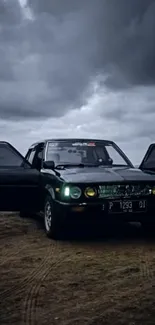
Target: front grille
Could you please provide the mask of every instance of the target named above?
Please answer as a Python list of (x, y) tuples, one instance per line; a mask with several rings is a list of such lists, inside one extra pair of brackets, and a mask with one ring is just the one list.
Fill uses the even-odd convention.
[(153, 189), (155, 189), (155, 186), (147, 184), (114, 184), (112, 185), (99, 185), (98, 192), (98, 194), (99, 198), (118, 197), (145, 196), (149, 196), (153, 193)]

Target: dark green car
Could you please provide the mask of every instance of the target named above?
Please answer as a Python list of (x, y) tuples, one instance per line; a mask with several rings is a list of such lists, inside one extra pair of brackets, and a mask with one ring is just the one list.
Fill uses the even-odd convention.
[(35, 143), (29, 148), (25, 157), (24, 157), (14, 148), (8, 142), (0, 142), (0, 188), (1, 194), (0, 211), (20, 211), (21, 216), (28, 216), (35, 213), (43, 212), (46, 232), (49, 237), (58, 238), (71, 227), (81, 226), (105, 227), (106, 224), (115, 224), (132, 221), (139, 221), (146, 227), (152, 227), (155, 223), (155, 144), (151, 144), (139, 168), (135, 168), (128, 158), (114, 142), (106, 140), (86, 139), (50, 139)]

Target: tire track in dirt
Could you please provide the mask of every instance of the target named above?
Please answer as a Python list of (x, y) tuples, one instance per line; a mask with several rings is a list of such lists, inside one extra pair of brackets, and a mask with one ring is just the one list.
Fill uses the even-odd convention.
[[(41, 272), (49, 258), (49, 254), (51, 253), (51, 247), (52, 243), (51, 243), (47, 245), (46, 257), (44, 257), (37, 267), (28, 274), (29, 275), (19, 281), (19, 283), (14, 285), (0, 293), (0, 299), (7, 299), (12, 293), (13, 291), (14, 296), (18, 295), (19, 293), (23, 292), (23, 291), (26, 287), (28, 285), (34, 280), (37, 275)], [(53, 248), (55, 245), (56, 244), (53, 244)]]
[(152, 264), (150, 259), (148, 255), (148, 250), (146, 253), (145, 248), (144, 246), (140, 256), (139, 255), (140, 264), (139, 262), (140, 266), (140, 273), (143, 278), (149, 280), (147, 281), (151, 281), (151, 282), (155, 280), (155, 278)]
[[(0, 266), (4, 265), (6, 263), (11, 260), (12, 260), (20, 254), (18, 253), (21, 253), (24, 249), (26, 247), (22, 246), (22, 248), (20, 245), (20, 248), (18, 243), (17, 242), (17, 248), (15, 251), (15, 247), (16, 245), (15, 245), (13, 250), (9, 253), (7, 253), (8, 250), (6, 249), (6, 254), (3, 256), (1, 261), (0, 262)], [(24, 236), (26, 240), (26, 236), (24, 234)], [(5, 251), (4, 252), (5, 254)]]
[[(42, 259), (37, 267), (30, 272), (27, 276), (20, 280), (19, 280), (18, 284), (15, 284), (1, 292), (0, 293), (0, 300), (3, 300), (9, 298), (13, 291), (14, 296), (18, 295), (19, 293), (23, 291), (28, 284), (31, 283), (37, 274), (44, 265), (44, 264), (46, 261), (48, 253), (51, 249), (51, 245), (55, 246), (53, 245), (56, 245), (50, 241), (47, 241), (47, 247), (46, 256)], [(40, 236), (41, 235), (38, 231), (38, 226), (37, 228), (36, 224), (29, 224), (29, 222), (28, 221), (27, 228), (28, 226), (27, 231), (30, 230), (29, 234), (28, 232), (27, 232), (23, 234), (21, 232), (22, 238), (22, 245), (18, 246), (17, 252), (16, 250), (15, 253), (12, 253), (15, 250), (11, 250), (11, 253), (12, 254), (6, 255), (6, 258), (3, 258), (2, 264), (1, 262), (0, 265), (1, 266), (6, 263), (6, 262), (11, 260), (15, 257), (21, 252), (24, 251), (25, 247), (26, 245), (27, 247), (27, 240), (30, 239), (34, 232)], [(37, 238), (35, 239), (38, 239), (38, 235)], [(20, 243), (21, 245), (21, 240)]]
[[(37, 324), (37, 308), (39, 295), (40, 289), (45, 279), (51, 271), (52, 271), (53, 267), (60, 265), (62, 262), (62, 257), (58, 258), (59, 254), (59, 245), (55, 245), (55, 249), (57, 250), (57, 255), (55, 255), (56, 259), (55, 261), (52, 261), (51, 257), (53, 256), (50, 254), (49, 254), (45, 264), (44, 265), (44, 266), (38, 274), (38, 278), (36, 282), (32, 282), (29, 290), (24, 301), (24, 306), (22, 324), (25, 325), (33, 325)], [(53, 250), (52, 253), (54, 252)]]
[[(49, 262), (50, 261), (55, 250), (57, 246), (57, 243), (53, 243), (52, 241), (48, 243), (46, 251), (46, 256), (38, 266), (31, 272), (30, 272), (28, 276), (23, 279), (17, 287), (16, 285), (7, 290), (6, 290), (1, 294), (0, 295), (0, 300), (5, 300), (10, 297), (13, 291), (13, 295), (15, 299), (19, 294), (24, 293), (24, 297), (25, 295), (25, 288), (29, 285), (31, 289), (27, 299), (24, 300), (29, 302), (26, 303), (28, 311), (30, 308), (30, 320), (31, 318), (31, 312), (32, 314), (31, 307), (31, 300), (33, 303), (33, 291), (31, 295), (31, 292), (34, 287), (33, 283), (34, 283), (36, 277), (38, 277), (37, 283), (35, 282), (36, 283), (36, 287), (38, 286), (40, 290), (41, 283), (40, 282), (42, 278), (46, 276), (46, 273), (49, 273), (51, 265)], [(7, 314), (8, 319), (10, 319), (11, 315), (11, 312)], [(1, 321), (6, 320), (6, 316), (1, 318)], [(35, 296), (37, 294), (37, 287), (36, 290), (36, 294), (34, 293)], [(45, 268), (45, 266), (49, 266), (50, 267)], [(20, 289), (19, 290), (19, 285), (20, 287)], [(30, 300), (29, 297), (30, 294)], [(32, 318), (33, 320), (33, 315)]]
[(80, 316), (78, 317), (71, 318), (68, 320), (64, 320), (63, 325), (71, 325), (76, 324), (78, 325), (85, 324), (86, 321), (88, 325), (89, 324), (90, 324), (92, 319), (90, 318), (92, 317), (88, 317)]
[[(44, 269), (40, 271), (39, 278), (35, 283), (31, 283), (31, 286), (29, 291), (28, 292), (24, 302), (24, 309), (22, 323), (24, 325), (36, 325), (37, 323), (37, 309), (40, 289), (44, 281), (54, 267), (61, 265), (61, 264), (64, 260), (64, 257), (62, 260), (62, 255), (59, 253), (65, 252), (65, 261), (71, 261), (68, 257), (68, 255), (73, 254), (74, 254), (77, 249), (77, 248), (72, 246), (69, 242), (65, 242), (65, 247), (62, 246), (61, 243), (56, 243), (54, 244), (55, 252), (55, 261), (52, 261), (50, 253), (49, 255), (44, 266)], [(51, 276), (50, 281), (52, 278)], [(54, 251), (51, 252), (54, 253)], [(67, 255), (66, 254), (67, 251)]]
[[(27, 241), (28, 234), (22, 233), (22, 230), (18, 238), (18, 242), (17, 243), (16, 237), (12, 238), (10, 242), (9, 240), (9, 244), (11, 247), (11, 251), (9, 254), (8, 250), (10, 249), (2, 248), (0, 249), (3, 250), (3, 253), (6, 252), (6, 254), (2, 256), (1, 260), (0, 261), (0, 267), (9, 261), (14, 259), (14, 257), (15, 257), (24, 250), (25, 246), (24, 244), (27, 243), (26, 239)], [(26, 226), (29, 228), (31, 228), (31, 233), (32, 233), (37, 230), (37, 229), (36, 225), (32, 224), (32, 225), (28, 223), (29, 224), (25, 223), (27, 222), (23, 223), (21, 221), (19, 218), (19, 220), (21, 223), (20, 226), (18, 223), (18, 227), (21, 226), (19, 227), (24, 226), (22, 227)], [(0, 238), (1, 239), (3, 244), (5, 237), (3, 238)], [(17, 215), (13, 213), (12, 213), (9, 214), (15, 216)], [(19, 247), (19, 242), (23, 244), (22, 247), (20, 245)], [(8, 223), (8, 219), (7, 217), (6, 219), (6, 223)], [(22, 241), (20, 240), (21, 238), (22, 236)], [(12, 245), (14, 246), (12, 250)], [(7, 212), (7, 216), (8, 218), (8, 213)], [(5, 217), (4, 214), (3, 217)], [(18, 219), (16, 219), (17, 222)], [(0, 216), (1, 218), (1, 214)]]

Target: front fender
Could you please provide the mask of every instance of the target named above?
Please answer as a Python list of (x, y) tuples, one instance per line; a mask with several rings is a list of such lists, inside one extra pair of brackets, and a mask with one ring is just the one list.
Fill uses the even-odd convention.
[(55, 192), (53, 188), (50, 184), (47, 184), (45, 187), (45, 189), (46, 193), (50, 195), (54, 201), (56, 199)]

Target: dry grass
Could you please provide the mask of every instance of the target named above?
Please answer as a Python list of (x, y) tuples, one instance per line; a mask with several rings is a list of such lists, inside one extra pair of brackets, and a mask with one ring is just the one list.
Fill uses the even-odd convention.
[(40, 325), (48, 324), (57, 325), (111, 325), (155, 325), (155, 242), (142, 237), (139, 229), (134, 233), (130, 230), (123, 236), (114, 236), (110, 239), (98, 240), (80, 240), (57, 242), (47, 239), (44, 231), (35, 220), (21, 220), (17, 215), (1, 215), (0, 222), (0, 324)]

